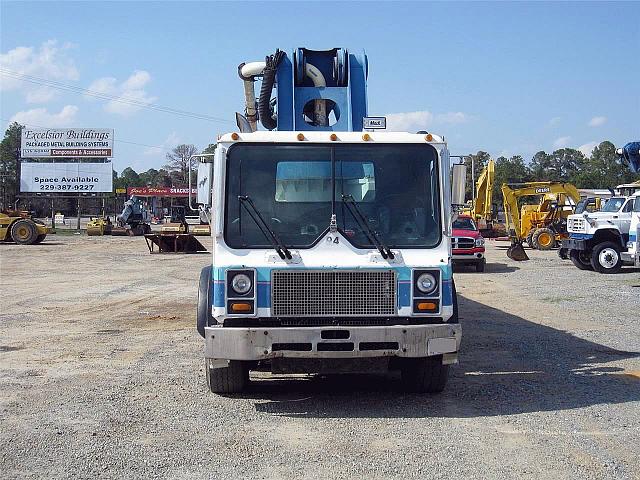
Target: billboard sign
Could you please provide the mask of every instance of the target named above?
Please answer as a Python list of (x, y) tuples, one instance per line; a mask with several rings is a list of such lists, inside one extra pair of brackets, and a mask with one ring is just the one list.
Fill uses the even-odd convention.
[[(166, 197), (187, 197), (189, 194), (189, 188), (167, 187), (127, 187), (127, 195)], [(192, 195), (197, 195), (197, 189), (192, 187)]]
[(60, 129), (32, 128), (23, 127), (21, 141), (21, 157), (26, 158), (75, 157), (109, 158), (113, 156), (114, 129), (68, 128)]
[(68, 192), (75, 193), (113, 192), (113, 172), (111, 163), (94, 163), (68, 162), (60, 163), (44, 162), (40, 163), (30, 162), (21, 162), (20, 188), (21, 192), (54, 193)]

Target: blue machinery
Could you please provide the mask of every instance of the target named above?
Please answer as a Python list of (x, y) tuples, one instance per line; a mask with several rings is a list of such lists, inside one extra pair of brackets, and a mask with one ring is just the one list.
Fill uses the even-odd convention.
[[(278, 50), (263, 62), (254, 62), (240, 65), (238, 69), (240, 77), (244, 80), (246, 108), (245, 115), (236, 114), (240, 131), (256, 131), (258, 119), (266, 130), (292, 131), (362, 131), (363, 118), (367, 116), (367, 99), (366, 84), (368, 73), (368, 62), (365, 53), (353, 54), (342, 48), (320, 51), (297, 47), (290, 55)], [(263, 76), (259, 99), (256, 107), (253, 86), (256, 76)], [(275, 99), (271, 96), (274, 86), (276, 90)]]
[(618, 150), (618, 154), (622, 157), (632, 171), (636, 173), (640, 173), (640, 142), (630, 142), (620, 149)]

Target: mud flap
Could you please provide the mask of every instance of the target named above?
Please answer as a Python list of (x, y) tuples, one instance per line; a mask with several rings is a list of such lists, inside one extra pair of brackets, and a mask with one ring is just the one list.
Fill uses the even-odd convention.
[(517, 261), (525, 261), (530, 260), (524, 249), (521, 243), (514, 243), (508, 248), (507, 252), (507, 256), (511, 259)]

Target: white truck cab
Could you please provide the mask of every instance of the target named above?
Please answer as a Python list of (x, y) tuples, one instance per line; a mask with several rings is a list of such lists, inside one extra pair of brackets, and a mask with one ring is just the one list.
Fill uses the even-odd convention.
[(636, 196), (624, 197), (620, 195), (609, 198), (600, 211), (591, 213), (585, 212), (568, 216), (567, 224), (569, 239), (563, 240), (562, 248), (567, 250), (569, 257), (577, 268), (588, 270), (592, 269), (602, 273), (617, 273), (624, 263), (629, 263), (633, 260), (627, 251), (627, 245), (632, 217)]

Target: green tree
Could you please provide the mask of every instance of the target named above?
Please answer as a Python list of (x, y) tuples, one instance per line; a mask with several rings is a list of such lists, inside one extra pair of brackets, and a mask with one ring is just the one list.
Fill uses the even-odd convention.
[(19, 166), (18, 162), (20, 147), (22, 125), (15, 122), (8, 127), (0, 146), (0, 209), (6, 209), (11, 207), (19, 192)]
[(531, 177), (531, 172), (520, 155), (515, 155), (508, 159), (504, 155), (495, 160), (495, 173), (493, 189), (493, 203), (502, 204), (502, 197), (501, 188), (503, 183), (521, 183), (530, 181)]
[(632, 182), (638, 179), (638, 175), (632, 173), (620, 160), (616, 152), (616, 147), (609, 141), (602, 141), (593, 151), (591, 157), (586, 160), (584, 168), (580, 172), (576, 174), (575, 183), (580, 188), (613, 188), (619, 184)]

